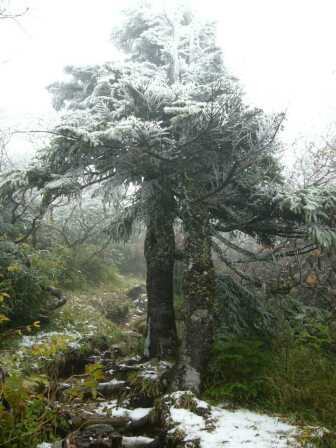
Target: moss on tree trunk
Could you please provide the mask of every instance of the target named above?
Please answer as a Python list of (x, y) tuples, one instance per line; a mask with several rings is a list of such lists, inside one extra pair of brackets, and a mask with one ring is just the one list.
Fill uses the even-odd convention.
[(194, 390), (197, 394), (201, 386), (201, 377), (208, 360), (213, 338), (213, 311), (215, 291), (215, 275), (211, 252), (211, 242), (209, 226), (209, 215), (206, 207), (196, 201), (189, 206), (184, 220), (185, 230), (185, 254), (187, 266), (184, 276), (183, 287), (185, 306), (185, 335), (178, 373), (177, 388)]
[(157, 202), (157, 207), (149, 218), (147, 226), (147, 230), (145, 242), (145, 255), (147, 266), (147, 279), (146, 277), (148, 301), (147, 332), (145, 346), (145, 355), (151, 358), (155, 357), (162, 358), (175, 357), (177, 349), (177, 339), (175, 317), (173, 302), (173, 279), (175, 252), (175, 241), (173, 225), (173, 219), (169, 210), (165, 210), (165, 201)]

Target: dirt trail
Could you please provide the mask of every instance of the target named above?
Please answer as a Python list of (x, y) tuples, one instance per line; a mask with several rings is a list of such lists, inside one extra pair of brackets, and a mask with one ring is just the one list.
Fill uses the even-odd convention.
[[(38, 448), (119, 448), (123, 447), (176, 448), (211, 448), (222, 447), (235, 448), (247, 446), (251, 448), (272, 448), (299, 447), (298, 438), (301, 434), (301, 430), (278, 419), (244, 410), (230, 410), (218, 407), (212, 407), (207, 403), (198, 399), (190, 392), (169, 392), (170, 381), (173, 374), (173, 365), (166, 361), (153, 360), (149, 361), (137, 356), (125, 356), (122, 346), (114, 345), (104, 351), (93, 348), (81, 365), (83, 367), (67, 378), (59, 378), (56, 387), (57, 407), (69, 424), (69, 430), (61, 442), (54, 444), (42, 444)], [(135, 306), (127, 319), (121, 325), (122, 331), (140, 339), (142, 334), (137, 333), (135, 322), (143, 319), (146, 306), (144, 295), (133, 298)]]

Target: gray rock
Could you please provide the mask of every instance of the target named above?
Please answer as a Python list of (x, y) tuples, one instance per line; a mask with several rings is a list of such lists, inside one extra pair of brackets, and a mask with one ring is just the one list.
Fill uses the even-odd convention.
[(130, 299), (134, 301), (138, 299), (141, 295), (146, 293), (146, 289), (145, 285), (137, 285), (129, 290), (127, 293), (127, 295)]
[(116, 432), (114, 427), (110, 425), (106, 424), (97, 424), (88, 426), (73, 433), (68, 436), (65, 442), (65, 448), (122, 448), (122, 436)]

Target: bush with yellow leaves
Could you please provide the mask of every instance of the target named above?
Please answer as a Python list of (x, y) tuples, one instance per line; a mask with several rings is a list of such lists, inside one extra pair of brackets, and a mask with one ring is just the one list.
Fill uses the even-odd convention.
[(40, 276), (38, 271), (29, 263), (30, 250), (29, 246), (20, 247), (8, 241), (0, 241), (0, 331), (12, 327), (20, 327), (28, 325), (35, 321), (38, 321), (42, 310), (46, 303), (48, 298), (46, 291), (46, 286)]
[(0, 446), (6, 448), (31, 448), (35, 446), (40, 442), (47, 440), (55, 440), (58, 434), (66, 425), (65, 419), (60, 415), (48, 397), (49, 381), (45, 375), (37, 375), (28, 377), (17, 374), (11, 374), (4, 383), (0, 383)]

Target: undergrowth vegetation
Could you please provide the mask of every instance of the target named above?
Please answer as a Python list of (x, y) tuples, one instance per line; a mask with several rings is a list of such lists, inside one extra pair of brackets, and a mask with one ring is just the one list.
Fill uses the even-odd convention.
[(206, 397), (216, 402), (228, 401), (234, 404), (244, 405), (277, 413), (290, 414), (298, 421), (314, 424), (322, 424), (332, 429), (336, 427), (336, 403), (331, 397), (336, 397), (336, 357), (334, 353), (324, 350), (313, 343), (305, 343), (294, 338), (275, 338), (271, 340), (252, 339), (236, 339), (223, 341), (217, 340), (214, 345), (208, 371), (207, 385), (204, 393)]
[[(219, 274), (217, 294), (217, 328), (204, 386), (204, 397), (215, 403), (225, 402), (234, 406), (245, 406), (250, 408), (288, 416), (298, 423), (322, 426), (334, 431), (336, 424), (336, 355), (335, 351), (336, 341), (333, 327), (334, 317), (328, 308), (305, 303), (304, 297), (288, 295), (284, 296), (263, 296), (252, 288), (247, 289)], [(331, 432), (320, 436), (307, 434), (307, 446), (336, 447), (336, 435)]]
[(56, 286), (71, 290), (81, 289), (82, 290), (88, 287), (106, 283), (113, 284), (118, 281), (118, 270), (117, 266), (107, 261), (100, 255), (95, 253), (96, 247), (88, 245), (80, 247), (75, 250), (62, 245), (58, 245), (49, 250), (45, 250), (35, 251), (32, 257), (32, 264), (40, 273), (43, 279), (52, 283)]
[[(31, 448), (43, 441), (52, 441), (64, 436), (68, 430), (64, 417), (59, 411), (55, 402), (57, 394), (57, 383), (61, 377), (65, 379), (78, 372), (85, 371), (85, 381), (74, 388), (71, 399), (75, 399), (89, 392), (93, 398), (97, 393), (97, 384), (101, 376), (101, 368), (98, 364), (88, 365), (88, 358), (93, 352), (108, 350), (116, 344), (121, 347), (125, 347), (125, 352), (137, 354), (138, 340), (123, 332), (118, 326), (105, 316), (97, 305), (97, 297), (93, 295), (72, 295), (64, 306), (53, 312), (52, 319), (41, 331), (22, 336), (14, 333), (1, 344), (1, 367), (5, 367), (6, 381), (0, 383), (0, 446), (15, 448)], [(106, 301), (115, 299), (110, 291)], [(103, 290), (96, 290), (96, 294), (103, 295)], [(121, 279), (126, 286), (129, 282)], [(118, 290), (119, 282), (114, 290)]]
[[(241, 84), (226, 66), (214, 22), (197, 17), (189, 7), (153, 8), (155, 2), (141, 1), (126, 11), (111, 36), (120, 58), (101, 64), (75, 66), (70, 62), (63, 77), (48, 86), (55, 112), (55, 123), (39, 123), (39, 130), (0, 130), (0, 447), (33, 448), (40, 442), (63, 438), (68, 429), (58, 407), (63, 397), (82, 406), (85, 401), (115, 397), (98, 392), (113, 388), (132, 405), (152, 403), (163, 396), (170, 386), (199, 393), (211, 401), (287, 415), (297, 423), (336, 428), (336, 272), (335, 266), (336, 230), (335, 137), (321, 138), (289, 170), (282, 157), (292, 148), (280, 137), (286, 118), (283, 112), (269, 114), (249, 101)], [(29, 164), (10, 161), (6, 146), (18, 137), (41, 136)], [(302, 442), (308, 447), (313, 437), (315, 446), (336, 447), (336, 436), (326, 430), (320, 438), (310, 432)], [(172, 405), (197, 412), (198, 403), (187, 391)], [(0, 22), (15, 20), (29, 10), (15, 12), (0, 0)], [(190, 440), (182, 433), (177, 446), (202, 446), (201, 439)], [(127, 417), (127, 433), (140, 431), (140, 426)], [(143, 441), (121, 443), (125, 446), (144, 446)], [(88, 440), (90, 446), (106, 446), (102, 439), (96, 443)], [(159, 437), (147, 446), (162, 446)], [(80, 446), (75, 442), (62, 441), (63, 446)], [(143, 370), (149, 357), (152, 369)], [(144, 425), (152, 424), (142, 416)]]
[[(44, 440), (55, 440), (56, 436), (62, 433), (62, 429), (66, 430), (66, 422), (58, 413), (53, 404), (43, 393), (33, 391), (28, 379), (21, 376), (16, 376), (12, 375), (3, 385), (0, 385), (0, 395), (2, 402), (6, 403), (7, 408), (2, 404), (0, 404), (0, 444), (2, 447), (19, 448), (30, 448), (35, 446), (40, 442)], [(9, 407), (12, 412), (7, 412)]]
[[(48, 318), (49, 312), (53, 307), (53, 298), (47, 290), (51, 287), (58, 288), (64, 292), (69, 291), (95, 290), (100, 285), (113, 290), (119, 290), (131, 284), (134, 277), (130, 276), (128, 281), (120, 274), (118, 266), (114, 261), (95, 252), (95, 246), (85, 245), (73, 249), (60, 245), (47, 249), (35, 249), (29, 244), (18, 245), (4, 239), (0, 244), (0, 325), (2, 329), (15, 328)], [(125, 261), (129, 255), (131, 249), (126, 249), (127, 257), (122, 259)]]
[(13, 243), (6, 241), (0, 241), (0, 324), (7, 325), (11, 323), (18, 325), (23, 325), (38, 319), (39, 314), (45, 305), (48, 295), (46, 291), (46, 283), (41, 275), (41, 271), (31, 264), (30, 259), (31, 252), (29, 246), (25, 245), (20, 248), (16, 247)]

